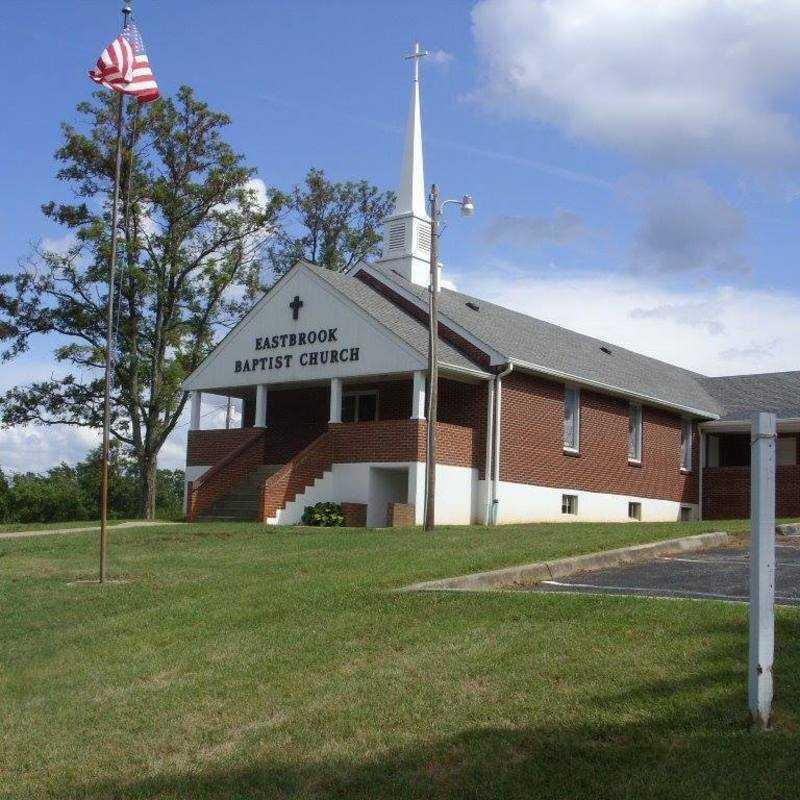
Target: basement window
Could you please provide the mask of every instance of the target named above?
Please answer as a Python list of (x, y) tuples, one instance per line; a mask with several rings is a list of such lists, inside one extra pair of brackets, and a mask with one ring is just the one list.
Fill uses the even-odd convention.
[(642, 507), (640, 502), (628, 502), (628, 519), (634, 520), (641, 521), (642, 515)]
[(569, 515), (577, 515), (578, 498), (576, 495), (564, 494), (562, 497), (562, 514)]

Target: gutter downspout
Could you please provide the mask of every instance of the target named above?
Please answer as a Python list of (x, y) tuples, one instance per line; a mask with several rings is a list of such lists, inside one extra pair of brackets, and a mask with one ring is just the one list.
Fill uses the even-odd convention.
[(495, 376), (495, 383), (494, 402), (495, 406), (494, 421), (494, 437), (493, 472), (491, 495), (491, 524), (496, 526), (499, 514), (499, 505), (498, 490), (500, 479), (500, 458), (502, 415), (502, 379), (513, 371), (513, 363), (509, 362), (505, 370)]
[(483, 515), (483, 523), (487, 526), (491, 524), (492, 506), (492, 470), (494, 443), (494, 431), (493, 424), (494, 418), (495, 376), (487, 382), (486, 428), (485, 437), (485, 462), (484, 469), (485, 491), (486, 491)]

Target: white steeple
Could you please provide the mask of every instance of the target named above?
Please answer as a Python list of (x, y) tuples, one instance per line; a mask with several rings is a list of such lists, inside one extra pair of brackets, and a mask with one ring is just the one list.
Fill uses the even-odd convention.
[(380, 264), (399, 273), (413, 283), (427, 286), (429, 282), (431, 233), (430, 220), (426, 210), (421, 123), (419, 79), (419, 60), (428, 54), (416, 43), (412, 54), (405, 57), (413, 61), (413, 81), (402, 168), (394, 212), (384, 220), (383, 249)]

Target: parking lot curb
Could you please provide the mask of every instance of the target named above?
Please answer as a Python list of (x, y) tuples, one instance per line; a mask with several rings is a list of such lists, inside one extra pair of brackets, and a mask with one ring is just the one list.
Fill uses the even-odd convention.
[(406, 592), (456, 590), (466, 591), (523, 585), (570, 576), (580, 572), (593, 571), (651, 559), (657, 556), (696, 551), (725, 544), (731, 539), (726, 532), (711, 532), (692, 536), (671, 539), (582, 555), (448, 578), (416, 583), (401, 589)]

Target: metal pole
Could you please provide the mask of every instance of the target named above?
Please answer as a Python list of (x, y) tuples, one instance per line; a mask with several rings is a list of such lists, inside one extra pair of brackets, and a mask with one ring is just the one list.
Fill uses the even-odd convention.
[(775, 413), (756, 413), (753, 419), (751, 438), (751, 524), (748, 699), (753, 725), (766, 731), (771, 725), (773, 690), (775, 561), (775, 487), (777, 426)]
[(107, 538), (108, 470), (110, 427), (110, 407), (114, 300), (113, 299), (116, 263), (118, 212), (119, 200), (122, 145), (122, 129), (124, 105), (124, 95), (120, 94), (118, 100), (117, 129), (114, 193), (111, 229), (111, 250), (108, 285), (106, 344), (105, 382), (101, 471), (100, 526), (100, 570), (99, 579), (102, 584), (107, 577)]
[(433, 183), (430, 194), (431, 212), (431, 239), (429, 305), (429, 357), (428, 370), (429, 378), (426, 468), (426, 493), (424, 531), (432, 531), (435, 526), (436, 444), (438, 388), (438, 301), (439, 283), (438, 260), (438, 219), (440, 212), (438, 187)]
[[(123, 118), (124, 110), (124, 95), (120, 93), (118, 100), (116, 149), (115, 156), (115, 171), (111, 231), (111, 249), (109, 271), (107, 306), (105, 381), (101, 467), (100, 530), (100, 559), (99, 582), (103, 583), (107, 577), (107, 523), (108, 501), (108, 474), (110, 423), (113, 324), (114, 302), (113, 298), (114, 292), (116, 261), (118, 214), (120, 188)], [(126, 4), (122, 10), (124, 27), (128, 26), (128, 18), (132, 10)]]

